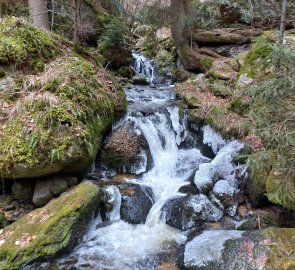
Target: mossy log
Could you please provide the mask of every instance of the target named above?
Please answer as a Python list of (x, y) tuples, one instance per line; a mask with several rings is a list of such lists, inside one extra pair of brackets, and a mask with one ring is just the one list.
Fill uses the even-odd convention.
[(221, 29), (210, 31), (196, 31), (192, 32), (190, 37), (190, 33), (187, 33), (187, 39), (191, 38), (193, 42), (197, 43), (199, 45), (208, 45), (213, 44), (215, 45), (220, 44), (224, 45), (225, 44), (241, 44), (250, 43), (252, 38), (261, 35), (262, 31), (257, 29), (252, 30), (250, 29), (241, 29), (227, 28), (223, 28), (225, 29)]

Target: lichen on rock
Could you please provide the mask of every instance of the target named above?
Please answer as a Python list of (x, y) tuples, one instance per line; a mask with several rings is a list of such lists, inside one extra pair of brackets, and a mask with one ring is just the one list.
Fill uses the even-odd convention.
[(89, 181), (85, 181), (68, 192), (53, 200), (43, 208), (37, 209), (31, 212), (11, 225), (5, 228), (0, 234), (0, 269), (7, 270), (20, 269), (20, 267), (34, 261), (52, 257), (59, 252), (61, 252), (68, 248), (73, 248), (87, 227), (89, 220), (98, 206), (99, 194), (99, 187)]

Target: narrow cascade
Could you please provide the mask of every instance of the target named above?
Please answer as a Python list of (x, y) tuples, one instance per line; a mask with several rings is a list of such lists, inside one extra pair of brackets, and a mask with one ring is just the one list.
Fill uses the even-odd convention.
[[(136, 86), (125, 90), (129, 104), (127, 114), (120, 122), (116, 124), (116, 128), (127, 123), (131, 123), (137, 133), (144, 137), (148, 145), (148, 151), (153, 161), (149, 169), (145, 161), (125, 170), (140, 174), (146, 171), (136, 179), (126, 179), (126, 182), (151, 188), (154, 195), (152, 199), (154, 203), (147, 216), (145, 224), (130, 224), (120, 219), (121, 196), (117, 186), (108, 186), (103, 192), (107, 202), (114, 207), (106, 214), (110, 222), (103, 222), (101, 216), (97, 218), (79, 246), (68, 256), (57, 261), (57, 266), (63, 269), (98, 269), (125, 270), (129, 269), (148, 270), (156, 269), (159, 263), (177, 257), (178, 247), (187, 241), (187, 234), (173, 226), (169, 226), (169, 211), (165, 211), (170, 202), (189, 196), (180, 190), (187, 185), (197, 186), (200, 192), (205, 194), (207, 187), (216, 183), (216, 171), (221, 172), (220, 179), (233, 188), (233, 193), (238, 191), (239, 185), (235, 181), (235, 174), (236, 166), (232, 164), (232, 157), (241, 149), (242, 144), (235, 142), (229, 142), (224, 140), (209, 127), (203, 127), (203, 143), (209, 145), (216, 156), (213, 160), (201, 153), (194, 142), (186, 142), (188, 131), (185, 115), (181, 117), (180, 111), (174, 97), (173, 86), (169, 85), (157, 85), (156, 87), (146, 86)], [(134, 53), (134, 67), (137, 73), (147, 76), (151, 83), (156, 81), (153, 63), (139, 54)], [(218, 220), (223, 214), (224, 209), (213, 206), (209, 216), (208, 221)], [(201, 194), (194, 200), (203, 199), (197, 205), (196, 209), (207, 203), (213, 204), (213, 199)], [(145, 156), (147, 151), (140, 154)]]

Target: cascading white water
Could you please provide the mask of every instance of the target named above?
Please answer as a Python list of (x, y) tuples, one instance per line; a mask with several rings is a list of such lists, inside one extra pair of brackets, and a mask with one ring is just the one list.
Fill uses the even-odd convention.
[(154, 62), (145, 57), (141, 54), (134, 52), (133, 53), (134, 64), (133, 65), (135, 70), (138, 75), (142, 75), (145, 76), (150, 83), (155, 83), (155, 69)]
[[(151, 187), (155, 196), (155, 202), (148, 215), (145, 224), (131, 225), (119, 219), (119, 211), (121, 198), (116, 187), (108, 187), (110, 193), (117, 197), (117, 201), (114, 205), (113, 212), (109, 214), (112, 224), (100, 225), (102, 219), (98, 218), (84, 238), (81, 244), (68, 257), (61, 259), (57, 262), (58, 266), (70, 265), (76, 269), (119, 270), (151, 270), (157, 267), (156, 259), (157, 255), (163, 253), (169, 253), (169, 249), (175, 242), (178, 246), (186, 241), (186, 234), (165, 224), (165, 214), (161, 215), (165, 203), (174, 198), (178, 198), (186, 195), (179, 192), (180, 187), (188, 184), (187, 179), (196, 172), (195, 179), (196, 185), (202, 189), (203, 185), (211, 181), (216, 170), (221, 170), (223, 179), (230, 185), (234, 185), (233, 193), (239, 187), (235, 186), (233, 173), (234, 169), (230, 158), (243, 146), (237, 142), (226, 142), (209, 127), (204, 127), (204, 143), (211, 145), (217, 157), (212, 160), (202, 155), (200, 151), (193, 146), (187, 147), (180, 147), (186, 135), (186, 118), (180, 119), (178, 106), (174, 104), (173, 88), (169, 86), (161, 86), (156, 89), (145, 86), (126, 90), (127, 98), (129, 102), (128, 111), (124, 119), (115, 125), (119, 126), (127, 121), (134, 123), (134, 129), (145, 137), (153, 162), (153, 167), (138, 180), (133, 179), (125, 180), (127, 181)], [(140, 73), (148, 76), (153, 81), (153, 73), (150, 69), (150, 63), (140, 55), (134, 55), (136, 68)], [(203, 203), (207, 201), (211, 203), (205, 195), (200, 195)], [(144, 168), (138, 167), (133, 169), (141, 172)], [(218, 209), (218, 219), (223, 212)], [(223, 160), (227, 166), (222, 167)], [(217, 191), (222, 183), (216, 186)]]

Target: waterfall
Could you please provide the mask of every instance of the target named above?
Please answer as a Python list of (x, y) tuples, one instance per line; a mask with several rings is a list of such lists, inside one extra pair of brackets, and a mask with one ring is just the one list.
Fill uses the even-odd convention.
[[(112, 205), (112, 209), (107, 215), (110, 222), (104, 224), (99, 216), (78, 247), (67, 257), (58, 260), (57, 266), (69, 265), (76, 269), (125, 270), (131, 269), (146, 270), (156, 269), (158, 254), (171, 254), (173, 247), (183, 244), (187, 239), (187, 234), (166, 224), (167, 214), (164, 210), (167, 203), (176, 199), (180, 199), (187, 196), (179, 189), (191, 183), (187, 180), (193, 176), (193, 181), (200, 191), (205, 190), (208, 185), (214, 186), (217, 180), (221, 180), (214, 188), (217, 193), (224, 186), (228, 187), (233, 195), (239, 188), (235, 178), (235, 171), (236, 167), (232, 162), (233, 156), (244, 146), (237, 141), (226, 141), (208, 126), (203, 128), (203, 143), (211, 147), (216, 156), (212, 159), (203, 155), (193, 142), (189, 144), (183, 144), (187, 135), (187, 128), (186, 117), (179, 118), (179, 108), (175, 102), (173, 88), (169, 85), (157, 85), (156, 87), (146, 86), (138, 86), (125, 90), (129, 104), (126, 116), (116, 124), (116, 127), (130, 121), (135, 130), (144, 137), (148, 145), (150, 154), (153, 162), (152, 167), (138, 179), (127, 179), (126, 182), (134, 183), (152, 188), (154, 195), (154, 203), (147, 216), (145, 224), (132, 225), (120, 219), (121, 194), (116, 186), (110, 186), (105, 189), (108, 203)], [(206, 209), (209, 215), (208, 221), (219, 220), (223, 212), (222, 207), (218, 208), (212, 199), (200, 193), (191, 203), (195, 211), (199, 211), (206, 204), (210, 204), (211, 210)], [(139, 54), (134, 53), (134, 68), (138, 74), (146, 76), (151, 83), (155, 83), (155, 69), (152, 61)], [(134, 172), (143, 172), (146, 164), (140, 163), (124, 170)], [(145, 156), (145, 151), (140, 154)], [(212, 212), (217, 211), (216, 216)]]

